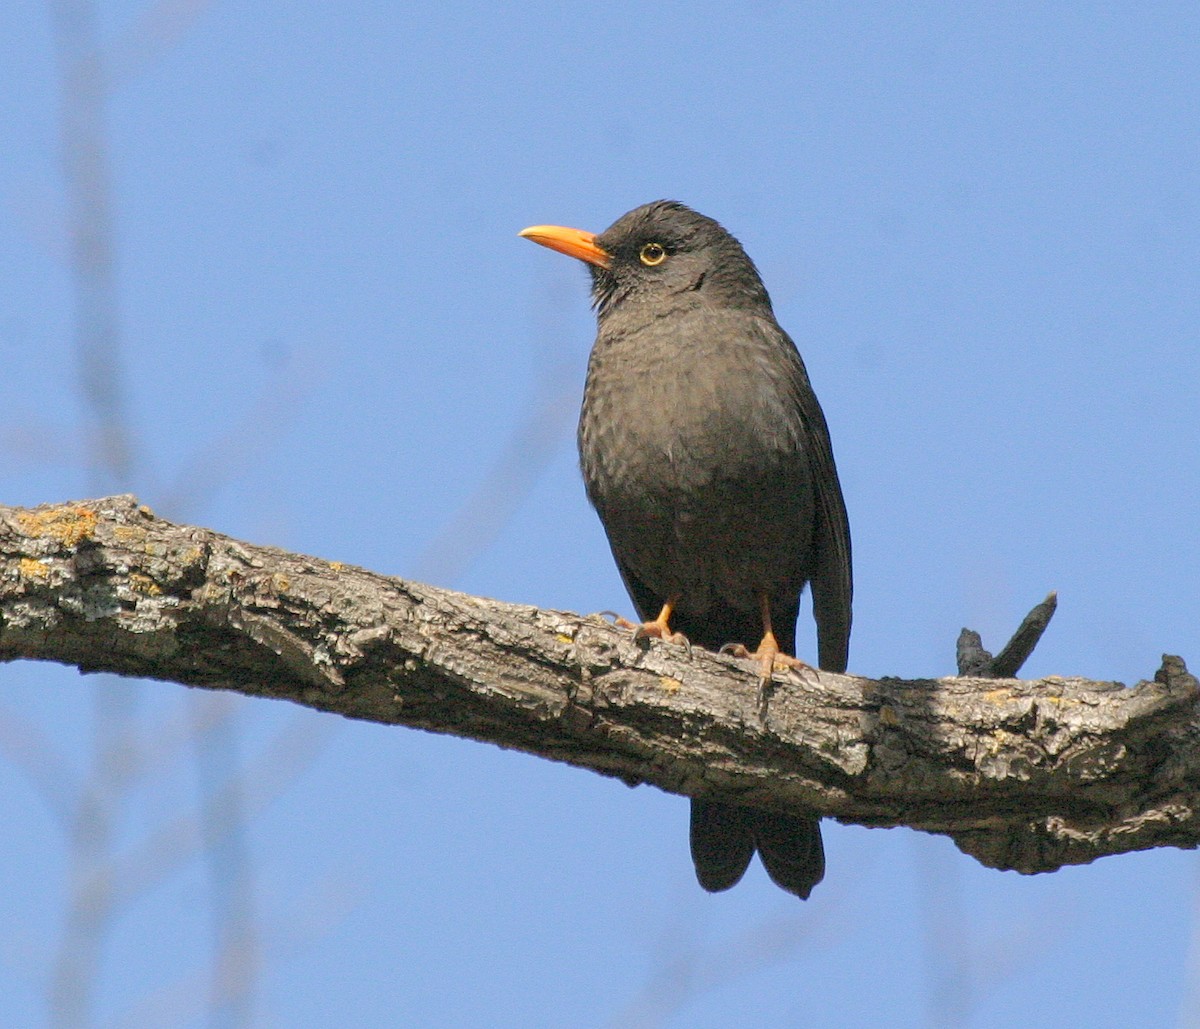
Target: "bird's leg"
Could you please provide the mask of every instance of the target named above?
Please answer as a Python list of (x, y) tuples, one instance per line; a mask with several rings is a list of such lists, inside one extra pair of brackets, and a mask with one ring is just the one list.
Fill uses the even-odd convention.
[(673, 611), (679, 599), (678, 595), (673, 595), (666, 600), (657, 618), (638, 624), (618, 616), (613, 623), (622, 628), (634, 629), (634, 640), (655, 638), (689, 647), (689, 642), (683, 634), (672, 631), (669, 624)]
[(795, 657), (782, 652), (773, 631), (769, 598), (765, 592), (760, 595), (760, 607), (764, 632), (758, 648), (752, 653), (744, 644), (733, 644), (721, 649), (737, 657), (756, 659), (760, 664), (760, 686), (764, 686), (771, 681), (775, 670), (794, 669), (802, 672), (815, 671), (811, 666)]

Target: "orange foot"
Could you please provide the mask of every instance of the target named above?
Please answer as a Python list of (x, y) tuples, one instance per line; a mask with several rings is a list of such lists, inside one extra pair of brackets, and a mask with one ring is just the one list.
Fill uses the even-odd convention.
[(722, 653), (729, 653), (736, 657), (753, 659), (759, 662), (760, 667), (756, 706), (760, 717), (765, 721), (768, 713), (768, 700), (776, 670), (797, 670), (803, 678), (807, 678), (806, 673), (817, 674), (817, 670), (795, 657), (782, 653), (772, 631), (768, 629), (757, 650), (751, 653), (743, 644), (728, 644), (720, 649)]
[(771, 681), (775, 672), (792, 669), (799, 671), (802, 675), (806, 672), (817, 672), (812, 666), (793, 656), (787, 655), (781, 651), (773, 633), (769, 629), (757, 648), (753, 653), (744, 644), (729, 644), (721, 648), (721, 652), (730, 654), (736, 657), (757, 660), (760, 666), (760, 684), (765, 685)]
[(655, 638), (690, 648), (690, 643), (684, 635), (671, 630), (669, 622), (676, 602), (676, 598), (669, 598), (656, 619), (640, 623), (635, 623), (619, 616), (614, 617), (614, 624), (619, 627), (634, 630), (634, 640)]

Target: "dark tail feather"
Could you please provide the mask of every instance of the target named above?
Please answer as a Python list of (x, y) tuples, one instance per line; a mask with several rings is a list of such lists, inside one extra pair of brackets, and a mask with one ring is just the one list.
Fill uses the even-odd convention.
[(690, 845), (697, 878), (701, 886), (710, 893), (729, 889), (741, 879), (755, 853), (755, 820), (763, 815), (749, 809), (715, 802), (692, 799), (691, 804)]
[(780, 887), (802, 899), (807, 899), (814, 886), (823, 879), (825, 868), (823, 844), (818, 820), (792, 817), (767, 811), (747, 810), (751, 825), (752, 836), (763, 864), (772, 880)]
[[(804, 900), (824, 877), (825, 863), (819, 819), (796, 817), (705, 800), (691, 800), (691, 852), (698, 882), (708, 892), (719, 892), (733, 887), (742, 877), (757, 850), (770, 877), (778, 886)], [(751, 648), (759, 641), (762, 627), (757, 612), (714, 606), (697, 623), (674, 618), (672, 626), (698, 645), (718, 649), (724, 642), (740, 642)], [(817, 610), (819, 663), (823, 670), (845, 672), (849, 631), (848, 595), (832, 597), (827, 589), (820, 599), (814, 587), (814, 605), (821, 599), (824, 605)], [(772, 596), (771, 605), (777, 640), (784, 653), (795, 655), (795, 629), (800, 597)], [(648, 591), (621, 565), (622, 575), (642, 618), (653, 618), (662, 604), (658, 596)], [(846, 604), (846, 610), (828, 607), (832, 600)]]

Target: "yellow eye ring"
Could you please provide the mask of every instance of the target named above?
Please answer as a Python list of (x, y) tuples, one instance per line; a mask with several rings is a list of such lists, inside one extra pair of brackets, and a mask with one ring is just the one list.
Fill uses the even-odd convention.
[(651, 267), (661, 264), (666, 259), (667, 255), (666, 249), (660, 244), (655, 242), (651, 242), (642, 246), (639, 252), (639, 258), (644, 265)]

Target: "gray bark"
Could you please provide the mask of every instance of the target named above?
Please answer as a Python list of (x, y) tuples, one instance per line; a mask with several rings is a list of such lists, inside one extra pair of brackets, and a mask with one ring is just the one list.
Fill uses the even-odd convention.
[(486, 741), (672, 792), (788, 811), (811, 812), (866, 826), (906, 826), (947, 835), (985, 865), (1031, 873), (1156, 846), (1195, 847), (1200, 840), (1200, 727), (1196, 682), (1179, 658), (1166, 656), (1154, 679), (1133, 685), (1056, 677), (1032, 681), (992, 678), (880, 679), (812, 672), (778, 679), (760, 718), (754, 663), (655, 641), (640, 641), (600, 619), (469, 596), (166, 522), (128, 496), (24, 509), (0, 506), (0, 660), (32, 659), (295, 702), (360, 720), (402, 725)]

